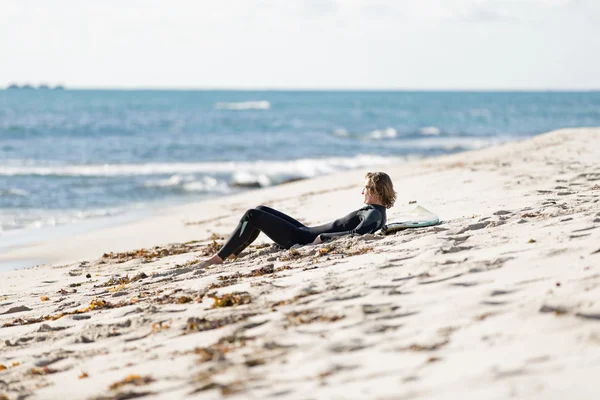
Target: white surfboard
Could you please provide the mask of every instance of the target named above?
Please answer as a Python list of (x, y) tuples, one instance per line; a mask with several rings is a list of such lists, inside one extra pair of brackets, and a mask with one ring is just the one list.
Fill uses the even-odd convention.
[(439, 217), (433, 213), (418, 205), (413, 211), (395, 218), (395, 222), (388, 222), (378, 233), (385, 235), (388, 235), (402, 229), (422, 227), (432, 226), (439, 223)]

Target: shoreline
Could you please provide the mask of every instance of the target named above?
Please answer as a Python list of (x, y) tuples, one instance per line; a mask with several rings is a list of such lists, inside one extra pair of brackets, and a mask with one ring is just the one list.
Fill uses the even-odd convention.
[(367, 235), (341, 238), (318, 246), (305, 246), (293, 251), (279, 250), (263, 235), (237, 258), (208, 269), (195, 269), (194, 264), (214, 251), (214, 240), (221, 244), (246, 209), (261, 204), (273, 206), (312, 226), (360, 207), (363, 170), (355, 170), (173, 208), (150, 218), (85, 234), (63, 243), (59, 240), (16, 251), (12, 255), (49, 255), (58, 260), (56, 264), (4, 272), (0, 293), (0, 381), (0, 397), (99, 399), (143, 397), (212, 399), (219, 398), (362, 398), (469, 399), (517, 397), (523, 399), (597, 399), (600, 389), (591, 384), (600, 366), (600, 263), (600, 147), (600, 127), (562, 130), (493, 147), (385, 167), (398, 191), (397, 205), (388, 211), (388, 223), (419, 204), (440, 216), (442, 223), (433, 227), (409, 229), (390, 236)]
[[(150, 223), (153, 217), (172, 213), (193, 215), (192, 208), (201, 207), (205, 204), (210, 207), (214, 204), (214, 200), (240, 196), (242, 202), (245, 194), (257, 191), (267, 191), (292, 184), (320, 179), (334, 178), (338, 175), (353, 174), (361, 175), (374, 168), (400, 167), (406, 164), (417, 165), (428, 160), (443, 159), (447, 157), (453, 158), (461, 154), (466, 154), (522, 141), (527, 139), (517, 139), (486, 147), (467, 150), (441, 155), (420, 157), (415, 159), (408, 158), (394, 163), (365, 168), (360, 167), (339, 171), (318, 177), (294, 178), (287, 180), (275, 185), (258, 188), (249, 185), (247, 190), (216, 196), (212, 195), (204, 199), (192, 201), (184, 201), (180, 198), (159, 206), (152, 206), (141, 209), (134, 208), (122, 214), (79, 221), (72, 224), (38, 228), (27, 228), (14, 231), (6, 231), (7, 236), (17, 236), (17, 244), (8, 248), (0, 246), (0, 272), (16, 269), (33, 267), (37, 265), (52, 265), (74, 261), (78, 258), (90, 259), (99, 256), (99, 251), (86, 255), (81, 252), (77, 252), (75, 258), (58, 256), (47, 250), (52, 245), (59, 245), (60, 242), (48, 236), (57, 234), (64, 239), (73, 239), (76, 234), (88, 236), (122, 226), (127, 230), (127, 225), (146, 222)], [(164, 244), (156, 241), (142, 241), (148, 246)], [(123, 246), (116, 245), (117, 251), (127, 251)], [(17, 268), (10, 268), (11, 263), (18, 264)], [(244, 186), (235, 185), (231, 188), (239, 188)], [(194, 240), (189, 236), (183, 236), (189, 240)], [(113, 244), (109, 241), (106, 245), (110, 247)], [(42, 235), (43, 231), (47, 231), (47, 235)], [(137, 242), (133, 241), (131, 245), (135, 246)], [(30, 252), (34, 253), (33, 257), (29, 256)]]

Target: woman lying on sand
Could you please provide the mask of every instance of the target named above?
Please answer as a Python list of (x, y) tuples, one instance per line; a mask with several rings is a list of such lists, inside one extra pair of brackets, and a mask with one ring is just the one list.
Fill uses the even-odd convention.
[(260, 206), (246, 211), (231, 236), (218, 253), (196, 266), (203, 267), (222, 263), (224, 259), (232, 255), (238, 255), (257, 238), (261, 231), (279, 245), (287, 249), (296, 244), (319, 244), (336, 237), (355, 233), (360, 234), (373, 233), (383, 227), (386, 222), (386, 208), (391, 208), (396, 200), (396, 196), (391, 179), (386, 173), (380, 172), (366, 173), (364, 188), (362, 192), (366, 206), (330, 223), (318, 226), (308, 227), (289, 216), (278, 211), (265, 206)]

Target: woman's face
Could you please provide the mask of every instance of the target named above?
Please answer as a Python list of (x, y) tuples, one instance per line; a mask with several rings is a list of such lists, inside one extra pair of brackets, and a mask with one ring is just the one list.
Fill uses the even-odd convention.
[(378, 199), (371, 188), (369, 179), (367, 178), (365, 181), (362, 193), (364, 197), (364, 203), (367, 204), (377, 203)]

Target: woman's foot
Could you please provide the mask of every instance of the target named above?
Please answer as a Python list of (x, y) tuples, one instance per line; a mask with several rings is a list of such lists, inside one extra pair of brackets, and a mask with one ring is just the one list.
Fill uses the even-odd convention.
[(215, 264), (219, 264), (223, 263), (223, 260), (217, 255), (219, 254), (215, 254), (215, 255), (208, 259), (203, 260), (198, 263), (199, 264), (194, 265), (194, 267), (199, 268), (206, 268)]

